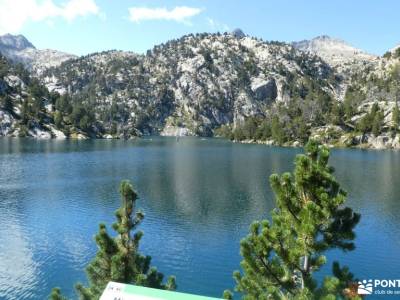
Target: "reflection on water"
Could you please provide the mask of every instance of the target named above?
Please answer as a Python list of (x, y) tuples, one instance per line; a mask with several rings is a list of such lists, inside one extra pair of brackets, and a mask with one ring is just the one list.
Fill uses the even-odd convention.
[[(177, 275), (179, 290), (219, 297), (222, 291), (233, 286), (232, 271), (239, 267), (239, 241), (247, 233), (249, 224), (254, 220), (267, 217), (274, 204), (268, 178), (271, 173), (289, 171), (293, 168), (293, 159), (300, 149), (273, 148), (257, 145), (242, 145), (216, 139), (204, 140), (192, 138), (173, 139), (165, 138), (154, 138), (135, 141), (96, 140), (92, 141), (38, 141), (26, 139), (0, 139), (0, 298), (13, 299), (45, 299), (53, 286), (60, 286), (70, 297), (74, 295), (73, 286), (75, 282), (85, 280), (84, 267), (97, 251), (92, 237), (97, 230), (99, 221), (111, 224), (114, 220), (113, 212), (119, 206), (118, 184), (123, 178), (132, 180), (140, 196), (139, 205), (147, 213), (141, 228), (145, 233), (142, 245), (142, 251), (153, 256), (153, 262), (163, 273)], [(346, 255), (336, 251), (329, 252), (329, 260), (337, 259), (349, 265), (359, 278), (397, 278), (400, 265), (397, 258), (400, 245), (399, 222), (397, 216), (400, 212), (399, 194), (400, 153), (391, 151), (334, 150), (331, 163), (336, 167), (338, 179), (349, 193), (349, 204), (363, 215), (357, 230), (357, 250)], [(321, 271), (321, 276), (330, 270), (328, 266)]]
[(34, 290), (38, 284), (36, 275), (38, 271), (38, 262), (34, 261), (30, 243), (26, 238), (26, 236), (20, 225), (16, 221), (16, 216), (11, 210), (3, 210), (7, 212), (7, 216), (10, 220), (0, 220), (0, 235), (1, 239), (0, 248), (0, 299), (11, 298), (17, 299), (20, 298), (29, 298), (34, 294)]

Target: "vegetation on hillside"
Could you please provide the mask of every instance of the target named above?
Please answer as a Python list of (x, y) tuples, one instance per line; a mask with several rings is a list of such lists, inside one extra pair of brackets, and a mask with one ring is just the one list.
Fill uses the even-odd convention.
[[(339, 130), (330, 137), (330, 143), (335, 143), (340, 136), (346, 134), (360, 135), (371, 134), (375, 136), (382, 134), (388, 134), (394, 137), (400, 132), (399, 112), (398, 103), (400, 99), (400, 63), (393, 65), (386, 78), (378, 77), (372, 75), (366, 78), (362, 76), (353, 79), (353, 84), (348, 87), (342, 102), (338, 101), (322, 89), (311, 82), (300, 87), (296, 86), (290, 86), (292, 100), (287, 103), (281, 103), (268, 110), (264, 116), (252, 116), (245, 118), (241, 123), (224, 125), (214, 131), (216, 135), (238, 141), (248, 140), (257, 141), (271, 141), (276, 144), (283, 145), (297, 141), (304, 145), (310, 138), (314, 129), (326, 126), (335, 126)], [(391, 108), (384, 110), (385, 103), (394, 103)], [(391, 115), (388, 121), (384, 119), (387, 114)], [(364, 102), (372, 105), (363, 106)], [(375, 101), (377, 96), (380, 101)]]

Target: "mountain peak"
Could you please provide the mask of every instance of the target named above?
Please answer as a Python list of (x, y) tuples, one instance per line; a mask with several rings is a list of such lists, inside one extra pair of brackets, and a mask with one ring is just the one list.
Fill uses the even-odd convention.
[(18, 35), (7, 34), (0, 36), (0, 47), (5, 47), (10, 48), (14, 50), (23, 50), (28, 48), (32, 48), (35, 49), (34, 45), (24, 36), (22, 35)]
[(246, 37), (246, 34), (239, 28), (237, 28), (233, 30), (231, 34), (235, 37), (239, 39), (242, 38)]
[(319, 40), (332, 41), (336, 41), (344, 43), (347, 43), (341, 39), (334, 37), (333, 37), (329, 35), (323, 34), (324, 35), (320, 35), (313, 38), (312, 40)]
[(318, 36), (312, 39), (315, 40), (329, 40), (334, 39), (328, 35), (321, 35), (319, 36)]
[(72, 55), (58, 51), (49, 49), (41, 50), (36, 49), (32, 43), (26, 38), (22, 35), (5, 34), (5, 35), (0, 36), (0, 53), (4, 56), (9, 60), (13, 62), (21, 63), (30, 70), (35, 70), (36, 72), (40, 72), (44, 69), (50, 67), (60, 65), (63, 61), (76, 57)]
[(292, 45), (296, 48), (300, 49), (301, 50), (309, 50), (324, 47), (331, 47), (335, 45), (339, 45), (343, 47), (350, 47), (356, 49), (344, 41), (340, 39), (332, 37), (328, 35), (320, 35), (308, 40), (302, 40), (297, 42), (293, 42)]
[(293, 42), (292, 46), (302, 51), (307, 52), (318, 55), (331, 65), (336, 66), (346, 62), (363, 61), (368, 61), (377, 57), (367, 53), (359, 49), (352, 46), (346, 42), (340, 39), (334, 38), (327, 35), (322, 35), (314, 38), (310, 40), (304, 40), (297, 42)]

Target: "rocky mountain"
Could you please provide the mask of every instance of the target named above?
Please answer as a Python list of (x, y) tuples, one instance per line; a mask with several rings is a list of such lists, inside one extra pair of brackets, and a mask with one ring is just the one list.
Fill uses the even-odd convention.
[(36, 73), (42, 73), (46, 68), (58, 66), (63, 62), (69, 59), (75, 58), (77, 56), (54, 50), (46, 49), (40, 50), (35, 48), (33, 44), (28, 41), (23, 35), (15, 35), (7, 34), (0, 37), (0, 53), (11, 61), (23, 64), (27, 69)]
[[(31, 74), (34, 87), (19, 92), (31, 94), (27, 97), (30, 107), (36, 107), (31, 116), (47, 129), (51, 136), (57, 136), (51, 128), (61, 132), (68, 137), (130, 137), (145, 134), (175, 135), (228, 136), (236, 140), (248, 140), (282, 144), (302, 144), (311, 136), (317, 136), (329, 143), (337, 145), (353, 145), (364, 144), (371, 147), (400, 147), (396, 114), (400, 82), (399, 51), (393, 51), (383, 57), (373, 56), (346, 44), (342, 41), (324, 36), (291, 44), (265, 41), (245, 35), (238, 29), (231, 33), (219, 34), (191, 34), (154, 47), (144, 55), (120, 51), (107, 51), (69, 59), (54, 65), (42, 65), (39, 58), (34, 59), (38, 66)], [(19, 52), (35, 48), (20, 36), (18, 39), (7, 38), (2, 44)], [(17, 122), (11, 134), (19, 133), (18, 128), (22, 126), (22, 132), (32, 135), (32, 123), (22, 124)], [(24, 102), (19, 101), (15, 106), (14, 113), (17, 118)]]
[(354, 47), (342, 40), (325, 35), (321, 35), (310, 40), (305, 40), (292, 43), (293, 47), (301, 51), (314, 55), (316, 55), (321, 58), (333, 68), (338, 75), (342, 77), (343, 82), (341, 90), (338, 94), (340, 101), (343, 101), (347, 88), (351, 83), (353, 76), (358, 74), (369, 68), (373, 68), (380, 62), (380, 57), (364, 52), (364, 51)]
[(27, 48), (35, 48), (32, 43), (31, 43), (22, 35), (16, 35), (6, 34), (1, 36), (0, 37), (0, 49), (1, 51), (10, 50), (19, 51), (23, 50)]
[[(400, 139), (397, 133), (400, 119), (394, 112), (398, 112), (398, 102), (400, 98), (400, 49), (396, 47), (390, 50), (382, 57), (372, 55), (353, 47), (342, 41), (325, 36), (321, 36), (309, 41), (294, 42), (293, 46), (300, 50), (317, 55), (328, 63), (342, 79), (343, 94), (338, 99), (347, 111), (347, 125), (352, 128), (350, 138), (345, 133), (344, 127), (338, 128), (337, 135), (341, 135), (343, 143), (361, 144), (374, 148), (400, 148)], [(368, 120), (374, 113), (379, 129), (375, 134), (371, 134), (373, 120)], [(373, 112), (378, 109), (379, 114)], [(369, 122), (369, 126), (364, 125)]]
[(295, 94), (302, 93), (303, 87), (313, 81), (312, 90), (335, 95), (339, 82), (329, 65), (317, 57), (302, 52), (287, 44), (274, 42), (266, 42), (235, 33), (236, 34), (205, 34), (189, 35), (156, 47), (144, 55), (115, 51), (98, 53), (65, 62), (58, 67), (47, 69), (40, 78), (51, 90), (69, 94), (95, 109), (95, 113), (102, 119), (105, 128), (111, 128), (112, 124), (108, 117), (111, 106), (118, 107), (124, 117), (118, 116), (117, 123), (123, 127), (135, 128), (144, 133), (174, 134), (178, 130), (194, 135), (212, 135), (214, 129), (228, 123), (236, 124), (244, 121), (247, 117), (256, 115), (263, 116), (268, 108), (275, 103), (288, 103)]
[(51, 95), (45, 87), (39, 83), (37, 79), (31, 77), (27, 71), (9, 63), (6, 58), (0, 55), (0, 136), (8, 136), (21, 137), (30, 136), (38, 138), (65, 138), (64, 132), (56, 129), (54, 124), (52, 103), (54, 103), (55, 95)]
[(310, 40), (305, 40), (297, 42), (293, 42), (292, 44), (295, 48), (300, 50), (306, 52), (317, 55), (334, 67), (339, 67), (345, 65), (345, 64), (369, 62), (376, 60), (378, 57), (374, 55), (365, 52), (350, 45), (344, 41), (339, 39), (333, 38), (326, 35), (322, 35), (317, 37)]

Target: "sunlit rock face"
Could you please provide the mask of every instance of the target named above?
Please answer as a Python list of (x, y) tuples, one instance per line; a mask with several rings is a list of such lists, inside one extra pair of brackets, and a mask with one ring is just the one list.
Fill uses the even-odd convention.
[(297, 42), (293, 42), (292, 44), (296, 49), (318, 55), (332, 66), (338, 66), (342, 65), (346, 63), (352, 63), (367, 62), (372, 61), (378, 58), (376, 55), (369, 54), (361, 50), (350, 45), (344, 41), (339, 39), (330, 37), (326, 35), (322, 35), (317, 37), (310, 40), (305, 40)]
[(255, 78), (252, 83), (251, 86), (252, 91), (254, 92), (254, 96), (256, 100), (261, 101), (265, 101), (269, 103), (273, 102), (277, 97), (277, 87), (276, 83), (274, 79), (267, 80), (260, 78)]
[[(96, 100), (95, 109), (100, 112), (109, 108), (113, 101), (129, 110), (129, 118), (126, 126), (136, 128), (144, 134), (176, 134), (171, 128), (186, 128), (189, 135), (212, 135), (214, 129), (224, 124), (240, 122), (251, 116), (264, 116), (276, 102), (290, 102), (291, 95), (288, 89), (289, 85), (299, 86), (303, 80), (315, 80), (320, 88), (333, 92), (339, 85), (330, 66), (320, 58), (299, 51), (289, 44), (276, 42), (267, 42), (247, 36), (241, 30), (230, 33), (220, 34), (191, 34), (155, 47), (144, 55), (120, 51), (109, 51), (95, 54), (68, 61), (57, 67), (48, 69), (40, 75), (40, 79), (49, 89), (78, 96), (85, 94), (89, 89)], [(85, 102), (88, 97), (81, 97)]]

